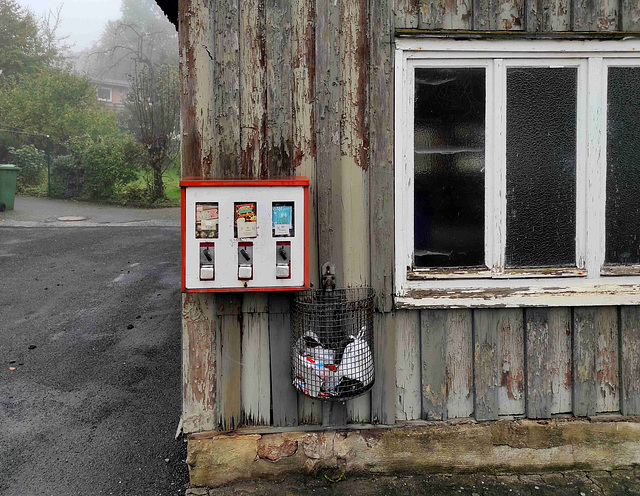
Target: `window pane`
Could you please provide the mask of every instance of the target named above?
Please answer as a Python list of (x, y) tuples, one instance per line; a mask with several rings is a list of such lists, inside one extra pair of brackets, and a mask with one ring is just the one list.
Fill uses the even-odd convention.
[(415, 171), (414, 194), (414, 263), (416, 267), (484, 266), (484, 160), (485, 110), (485, 68), (418, 68), (415, 73), (415, 124), (414, 161)]
[(607, 142), (606, 229), (606, 243), (605, 262), (617, 264), (640, 264), (640, 127), (637, 122), (640, 115), (640, 67), (610, 67), (608, 75)]
[(575, 266), (576, 202), (576, 120), (577, 98), (577, 68), (508, 68), (507, 73), (507, 126), (506, 147), (507, 219), (506, 264), (513, 267)]

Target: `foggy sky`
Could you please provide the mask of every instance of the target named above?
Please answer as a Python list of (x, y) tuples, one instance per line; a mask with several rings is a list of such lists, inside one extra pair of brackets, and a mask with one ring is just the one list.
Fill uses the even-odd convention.
[(50, 9), (55, 10), (61, 4), (63, 5), (61, 15), (61, 25), (58, 32), (59, 37), (69, 35), (66, 43), (72, 46), (71, 51), (78, 51), (91, 46), (93, 42), (98, 40), (103, 31), (107, 21), (119, 19), (120, 15), (121, 0), (17, 0), (22, 6), (28, 8), (39, 18)]

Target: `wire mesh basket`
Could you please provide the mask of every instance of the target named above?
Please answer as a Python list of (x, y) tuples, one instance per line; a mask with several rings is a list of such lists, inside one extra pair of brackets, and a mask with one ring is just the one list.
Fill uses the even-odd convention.
[(318, 290), (308, 290), (296, 293), (293, 304), (291, 324), (292, 328), (291, 357), (293, 385), (301, 392), (308, 396), (322, 400), (344, 400), (362, 395), (371, 388), (374, 382), (373, 333), (374, 290), (370, 288), (350, 288), (330, 291)]

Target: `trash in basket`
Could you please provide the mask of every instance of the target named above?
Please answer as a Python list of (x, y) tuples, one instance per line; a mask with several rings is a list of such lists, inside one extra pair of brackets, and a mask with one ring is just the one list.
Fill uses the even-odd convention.
[(320, 290), (309, 290), (298, 293), (294, 299), (292, 319), (292, 367), (293, 385), (301, 392), (311, 397), (326, 400), (343, 400), (359, 396), (371, 388), (375, 379), (372, 348), (373, 342), (373, 303), (374, 291), (370, 288), (351, 288), (327, 292)]

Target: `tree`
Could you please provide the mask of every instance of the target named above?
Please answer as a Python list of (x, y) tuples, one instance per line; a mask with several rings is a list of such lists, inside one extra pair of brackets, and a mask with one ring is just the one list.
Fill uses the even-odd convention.
[(179, 147), (179, 81), (177, 68), (167, 64), (157, 67), (153, 64), (144, 66), (130, 76), (131, 88), (126, 106), (130, 116), (130, 121), (134, 134), (147, 151), (148, 167), (153, 179), (149, 181), (150, 200), (154, 201), (164, 198), (164, 191), (163, 174), (176, 157)]
[(177, 33), (153, 0), (124, 0), (122, 6), (122, 19), (110, 23), (92, 51), (93, 75), (116, 79), (127, 79), (130, 83), (130, 92), (127, 100), (125, 117), (126, 125), (147, 151), (147, 169), (152, 177), (148, 181), (150, 200), (155, 201), (164, 198), (163, 174), (177, 154), (179, 142), (179, 93), (178, 70), (178, 46)]
[(56, 11), (49, 11), (39, 22), (30, 11), (23, 8), (14, 0), (0, 0), (0, 76), (4, 77), (30, 73), (52, 65), (61, 63), (63, 59), (62, 51), (68, 47), (62, 44), (65, 38), (58, 37), (57, 32), (60, 22), (61, 5)]
[[(95, 139), (101, 136), (112, 136), (120, 134), (116, 116), (105, 108), (96, 100), (95, 89), (88, 77), (76, 74), (66, 69), (49, 67), (34, 73), (22, 76), (19, 80), (14, 78), (6, 82), (0, 90), (0, 110), (3, 128), (12, 127), (18, 128), (23, 132), (49, 135), (56, 148), (53, 152), (57, 154), (64, 152), (64, 144), (73, 136), (88, 134)], [(37, 146), (43, 149), (45, 140), (43, 136)]]
[(0, 0), (0, 48), (0, 75), (5, 76), (28, 71), (43, 65), (43, 47), (39, 32), (39, 27), (36, 19), (32, 13), (24, 9), (14, 0)]

